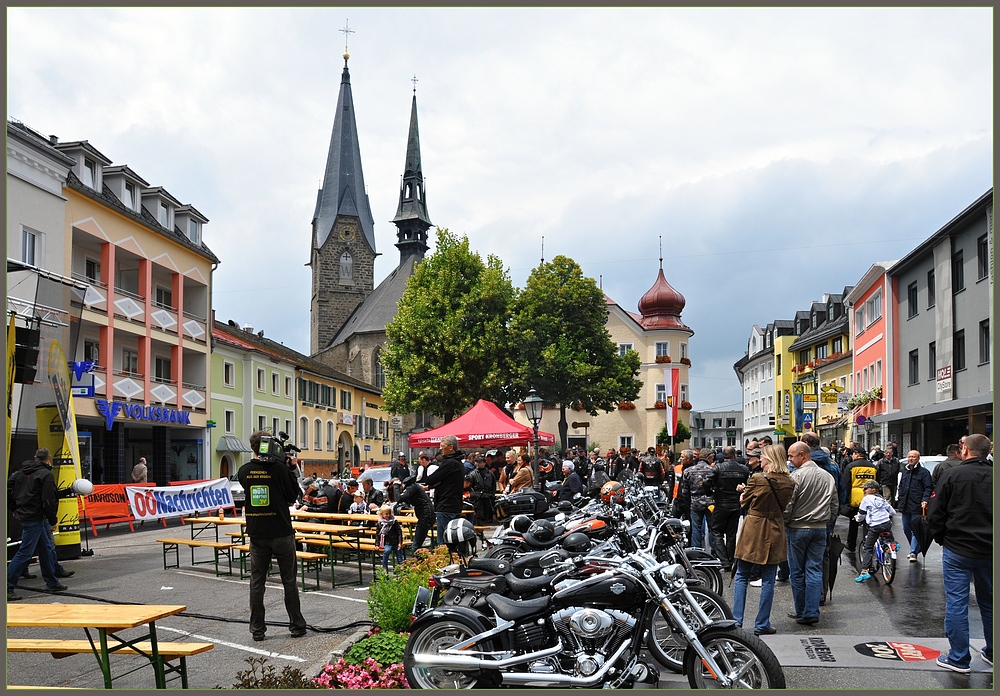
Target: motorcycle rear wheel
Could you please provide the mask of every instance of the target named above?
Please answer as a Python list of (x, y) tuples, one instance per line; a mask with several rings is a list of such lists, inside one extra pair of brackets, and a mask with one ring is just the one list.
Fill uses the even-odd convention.
[(510, 561), (514, 560), (520, 553), (518, 547), (508, 544), (499, 544), (489, 549), (483, 556), (486, 558), (499, 559)]
[[(683, 663), (685, 652), (688, 646), (686, 639), (681, 635), (675, 633), (662, 607), (654, 613), (648, 628), (647, 647), (650, 653), (659, 664), (676, 673), (682, 673), (684, 668)], [(732, 611), (725, 599), (716, 593), (701, 587), (688, 587), (690, 592), (711, 621), (715, 621), (733, 618)], [(689, 624), (696, 628), (701, 626), (690, 608), (681, 607)]]
[(487, 674), (479, 670), (458, 670), (439, 667), (414, 666), (413, 653), (438, 653), (440, 649), (449, 647), (478, 633), (475, 629), (459, 621), (446, 619), (432, 624), (426, 624), (410, 634), (404, 653), (404, 669), (407, 681), (411, 688), (436, 689), (469, 689), (493, 685)]
[(713, 566), (701, 566), (693, 564), (692, 568), (693, 572), (693, 576), (699, 579), (704, 587), (713, 593), (721, 595), (724, 587), (724, 582), (722, 573), (720, 568)]
[[(720, 627), (707, 629), (699, 635), (700, 641), (727, 675), (740, 675), (731, 688), (762, 689), (784, 689), (786, 685), (782, 668), (777, 658), (764, 642), (747, 631), (733, 627), (725, 628)], [(721, 685), (708, 669), (692, 646), (688, 646), (684, 656), (684, 671), (688, 677), (690, 687), (695, 689), (712, 688), (721, 688)]]

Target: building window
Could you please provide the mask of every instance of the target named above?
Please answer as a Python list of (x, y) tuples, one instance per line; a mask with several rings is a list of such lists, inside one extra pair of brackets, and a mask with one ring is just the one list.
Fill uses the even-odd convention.
[(279, 430), (279, 419), (276, 417), (272, 417), (272, 428), (271, 432), (276, 435)]
[(932, 267), (927, 273), (927, 307), (929, 308), (935, 306), (936, 300), (936, 286), (935, 271)]
[(138, 376), (138, 352), (127, 348), (123, 348), (122, 353), (122, 364), (121, 366), (122, 372), (129, 375)]
[(843, 337), (838, 337), (833, 339), (832, 344), (832, 351), (835, 355), (843, 352)]
[(155, 357), (154, 364), (154, 380), (158, 382), (169, 382), (171, 378), (171, 362), (169, 358), (159, 357)]
[(987, 278), (989, 274), (989, 252), (987, 235), (983, 234), (977, 241), (977, 278), (980, 280)]
[(874, 386), (882, 386), (883, 381), (882, 359), (877, 359), (875, 367), (875, 379)]
[(828, 345), (825, 343), (816, 346), (816, 359), (822, 359), (828, 357)]
[(966, 368), (965, 351), (965, 338), (964, 329), (959, 331), (955, 332), (953, 340), (953, 363), (955, 372)]
[(723, 422), (722, 418), (713, 418), (712, 425), (713, 429), (720, 428), (722, 427), (722, 422)]
[(257, 382), (256, 387), (257, 391), (264, 392), (266, 387), (266, 379), (265, 370), (261, 368), (257, 368)]
[(682, 402), (688, 401), (688, 385), (681, 383), (680, 386), (680, 397)]
[(326, 439), (327, 441), (327, 450), (331, 451), (335, 449), (335, 427), (333, 421), (327, 421), (326, 427), (327, 433)]
[(92, 283), (100, 283), (100, 262), (93, 259), (87, 258), (85, 261), (85, 278)]
[(36, 266), (38, 233), (26, 228), (22, 228), (22, 240), (21, 261), (26, 264), (32, 266)]
[(952, 281), (953, 292), (957, 293), (965, 289), (964, 270), (964, 252), (960, 250), (953, 255), (952, 262), (952, 269), (953, 277)]
[(98, 341), (84, 340), (84, 355), (83, 359), (94, 363), (95, 365), (99, 363), (99, 345)]
[(299, 425), (299, 447), (302, 449), (308, 449), (308, 419), (304, 416), (300, 418)]
[(881, 289), (878, 289), (865, 304), (865, 308), (868, 326), (870, 326), (882, 317), (882, 294)]
[(124, 203), (129, 210), (136, 210), (136, 201), (135, 188), (133, 184), (126, 182), (125, 185), (125, 198)]
[(154, 304), (159, 307), (170, 309), (173, 309), (172, 300), (172, 294), (171, 290), (160, 286), (155, 286), (155, 295)]
[(195, 220), (189, 218), (188, 223), (188, 236), (191, 242), (195, 244), (199, 244), (200, 242), (199, 223)]
[(688, 359), (688, 345), (682, 342), (680, 345), (680, 359)]
[(726, 427), (728, 428), (732, 428), (736, 426), (736, 419), (734, 418), (726, 418)]
[(273, 395), (279, 395), (279, 390), (280, 378), (278, 374), (272, 371), (271, 376), (271, 390)]
[(347, 390), (340, 390), (340, 407), (342, 411), (351, 412), (352, 393)]
[(657, 402), (666, 402), (666, 395), (665, 384), (659, 383), (654, 385), (655, 396), (654, 399)]
[(224, 420), (225, 432), (227, 434), (234, 434), (235, 430), (235, 412), (232, 410), (225, 410), (225, 416)]
[(855, 315), (855, 335), (857, 336), (861, 334), (865, 329), (864, 316), (864, 307), (862, 306), (856, 310)]
[(346, 251), (340, 256), (340, 268), (339, 272), (341, 281), (350, 281), (353, 277), (353, 262), (351, 254)]
[(84, 185), (92, 189), (96, 189), (96, 170), (94, 162), (85, 159), (83, 169), (82, 167), (83, 181)]
[(168, 227), (168, 207), (166, 203), (161, 202), (158, 209), (158, 220), (159, 224), (163, 227)]
[(623, 447), (629, 449), (629, 450), (633, 448), (633, 436), (629, 435), (619, 435), (619, 448)]
[(630, 343), (618, 343), (619, 352), (619, 356), (623, 356), (630, 350), (634, 350), (634, 344)]
[(806, 349), (799, 351), (799, 359), (798, 361), (800, 365), (806, 365), (810, 360), (810, 349)]
[(928, 346), (928, 380), (936, 380), (936, 342), (930, 342)]
[(284, 396), (287, 398), (291, 398), (292, 392), (292, 379), (290, 376), (286, 376), (284, 382)]
[(907, 286), (907, 300), (908, 318), (912, 318), (918, 315), (918, 302), (917, 283), (915, 281)]
[(266, 416), (262, 415), (258, 415), (257, 430), (262, 431), (266, 430)]
[(321, 450), (322, 427), (322, 423), (319, 419), (315, 419), (313, 426), (314, 426), (314, 450)]
[(381, 351), (377, 351), (374, 357), (373, 373), (374, 375), (374, 386), (380, 390), (385, 388), (385, 375), (381, 359)]
[(655, 347), (655, 356), (658, 358), (665, 356), (669, 356), (669, 342), (656, 342)]
[(863, 384), (863, 388), (866, 392), (869, 388), (869, 372), (867, 368), (862, 370)]
[(769, 395), (767, 399), (767, 410), (768, 414), (773, 414), (774, 412), (773, 399), (773, 395)]
[(990, 321), (987, 319), (980, 322), (979, 327), (979, 364), (986, 364), (990, 362), (990, 354), (991, 350), (990, 337)]
[(224, 379), (224, 386), (231, 388), (235, 386), (235, 366), (233, 362), (224, 361), (223, 375)]
[(284, 422), (284, 431), (287, 435), (288, 434), (292, 432), (291, 421), (290, 419), (286, 419)]

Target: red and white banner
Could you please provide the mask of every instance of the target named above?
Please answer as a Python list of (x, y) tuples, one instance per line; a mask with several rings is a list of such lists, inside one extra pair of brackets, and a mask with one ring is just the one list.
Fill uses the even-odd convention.
[(234, 506), (229, 487), (229, 481), (225, 477), (191, 484), (162, 487), (152, 487), (126, 486), (125, 490), (133, 516), (138, 520), (149, 520), (193, 514), (195, 512), (206, 512)]
[(663, 368), (664, 375), (666, 410), (666, 424), (668, 435), (674, 437), (677, 429), (678, 415), (680, 399), (679, 368)]

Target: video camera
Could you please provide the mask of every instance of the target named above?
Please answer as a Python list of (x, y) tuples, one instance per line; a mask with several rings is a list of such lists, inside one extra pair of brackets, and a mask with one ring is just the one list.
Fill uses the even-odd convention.
[(265, 462), (291, 464), (291, 457), (289, 453), (297, 453), (302, 450), (293, 444), (287, 442), (289, 438), (288, 434), (283, 431), (279, 431), (277, 436), (271, 435), (265, 435), (261, 436), (259, 448), (259, 459)]

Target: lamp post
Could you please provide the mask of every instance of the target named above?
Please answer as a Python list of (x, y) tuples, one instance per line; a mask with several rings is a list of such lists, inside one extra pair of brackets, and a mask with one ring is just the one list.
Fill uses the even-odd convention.
[(864, 426), (866, 435), (866, 448), (870, 451), (872, 446), (871, 439), (871, 432), (875, 429), (876, 425), (874, 418), (870, 417), (865, 420)]
[(543, 409), (543, 400), (537, 395), (536, 391), (532, 388), (527, 397), (523, 399), (526, 417), (531, 421), (533, 427), (534, 441), (534, 454), (532, 468), (536, 488), (539, 484), (538, 439), (538, 431)]

